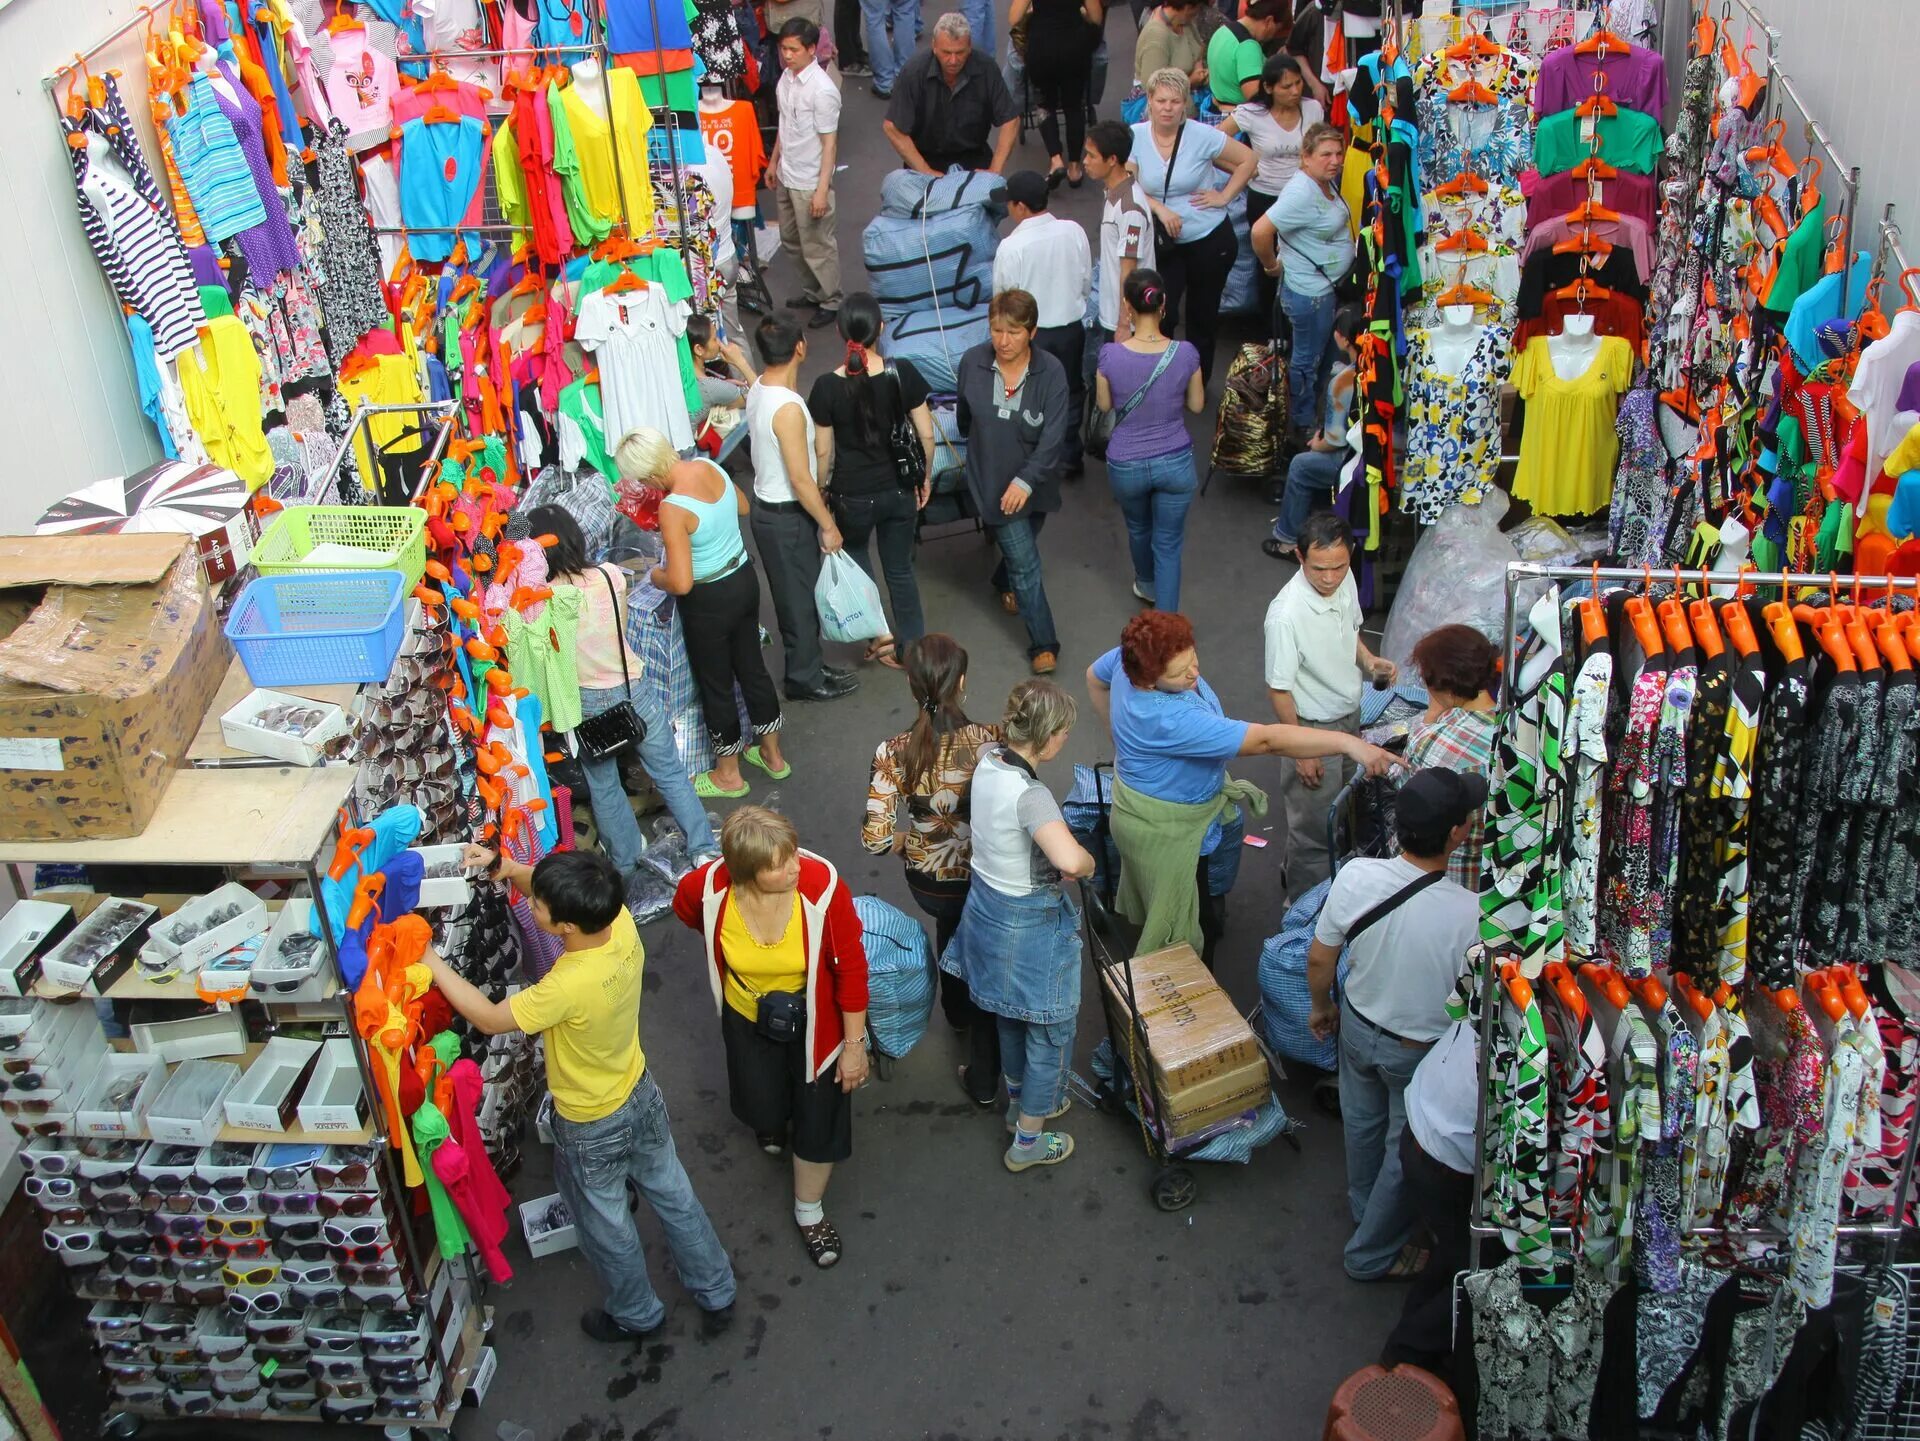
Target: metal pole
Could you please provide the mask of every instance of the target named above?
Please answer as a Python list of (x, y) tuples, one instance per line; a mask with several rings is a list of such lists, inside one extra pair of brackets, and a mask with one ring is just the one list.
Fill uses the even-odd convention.
[(687, 253), (686, 196), (682, 181), (673, 111), (668, 93), (664, 54), (659, 43), (660, 32), (658, 0), (648, 0), (657, 66), (660, 79), (662, 108), (666, 113), (666, 140), (682, 259)]

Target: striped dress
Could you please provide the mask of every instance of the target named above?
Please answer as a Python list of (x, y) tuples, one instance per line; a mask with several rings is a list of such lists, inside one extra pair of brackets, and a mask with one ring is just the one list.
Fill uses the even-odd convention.
[(122, 304), (148, 320), (158, 358), (168, 361), (195, 343), (197, 326), (204, 318), (188, 257), (168, 215), (143, 198), (102, 137), (65, 120), (63, 129), (87, 134), (87, 145), (69, 149), (81, 220), (90, 245)]
[(176, 164), (207, 239), (217, 244), (266, 221), (266, 211), (231, 121), (220, 105), (211, 79), (198, 73), (191, 80), (189, 103), (184, 113), (169, 116), (167, 126)]

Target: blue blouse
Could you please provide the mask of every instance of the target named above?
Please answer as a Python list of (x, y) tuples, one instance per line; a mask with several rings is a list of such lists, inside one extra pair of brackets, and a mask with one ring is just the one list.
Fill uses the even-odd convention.
[(1191, 198), (1195, 191), (1221, 188), (1227, 179), (1214, 163), (1230, 137), (1197, 121), (1187, 120), (1170, 178), (1166, 163), (1153, 142), (1151, 121), (1133, 125), (1134, 139), (1132, 153), (1140, 186), (1149, 199), (1159, 201), (1181, 217), (1182, 229), (1177, 243), (1185, 244), (1210, 234), (1227, 219), (1227, 209), (1196, 207)]

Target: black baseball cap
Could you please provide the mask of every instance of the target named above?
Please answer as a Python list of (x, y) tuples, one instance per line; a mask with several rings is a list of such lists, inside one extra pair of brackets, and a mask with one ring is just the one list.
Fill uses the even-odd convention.
[(1395, 799), (1395, 822), (1398, 829), (1416, 834), (1432, 834), (1443, 829), (1449, 830), (1465, 821), (1485, 804), (1490, 786), (1485, 777), (1438, 767), (1431, 767), (1414, 772), (1401, 786)]
[(1005, 186), (1005, 195), (1008, 203), (1019, 203), (1034, 211), (1047, 210), (1049, 194), (1045, 177), (1035, 171), (1023, 170), (1008, 176)]

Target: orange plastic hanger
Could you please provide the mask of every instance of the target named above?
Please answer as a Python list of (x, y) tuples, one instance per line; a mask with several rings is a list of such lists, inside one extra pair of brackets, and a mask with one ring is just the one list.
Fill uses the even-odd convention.
[(1903, 641), (1897, 626), (1892, 623), (1892, 618), (1884, 616), (1874, 629), (1874, 639), (1888, 668), (1895, 670), (1910, 669), (1912, 664), (1910, 655)]
[(1763, 618), (1768, 626), (1777, 647), (1789, 663), (1801, 660), (1804, 656), (1804, 648), (1793, 610), (1785, 601), (1775, 601), (1763, 606)]
[(1901, 272), (1897, 281), (1898, 286), (1905, 298), (1905, 303), (1900, 307), (1900, 311), (1920, 310), (1920, 293), (1916, 292), (1910, 277), (1920, 276), (1920, 267), (1908, 267)]
[(1625, 614), (1644, 653), (1649, 659), (1665, 654), (1665, 645), (1651, 605), (1644, 595), (1637, 595), (1628, 599), (1625, 605)]
[(1792, 614), (1794, 619), (1807, 625), (1824, 651), (1842, 674), (1856, 671), (1855, 657), (1836, 616), (1829, 611), (1802, 604), (1793, 607)]
[(1597, 91), (1575, 105), (1575, 113), (1582, 117), (1602, 116), (1607, 117), (1617, 116), (1619, 109), (1618, 104), (1602, 91)]
[(1469, 284), (1465, 279), (1465, 266), (1460, 269), (1460, 279), (1452, 286), (1442, 291), (1435, 299), (1435, 305), (1442, 307), (1453, 305), (1496, 306), (1500, 303), (1498, 297), (1479, 287)]
[(1668, 989), (1656, 976), (1649, 976), (1627, 978), (1625, 982), (1628, 989), (1647, 1007), (1652, 1010), (1663, 1009), (1668, 999)]
[(336, 11), (325, 27), (327, 33), (332, 36), (352, 31), (365, 31), (365, 25), (355, 14), (349, 11), (343, 3), (336, 7)]
[(1555, 244), (1551, 249), (1554, 254), (1583, 254), (1595, 257), (1597, 263), (1604, 264), (1614, 249), (1612, 242), (1600, 239), (1587, 230)]
[(1585, 643), (1590, 646), (1608, 635), (1604, 603), (1598, 598), (1598, 586), (1596, 581), (1593, 594), (1581, 599), (1577, 606)]
[(443, 104), (436, 104), (427, 110), (421, 118), (425, 124), (458, 123), (464, 118), (459, 112)]
[(1551, 961), (1542, 968), (1542, 979), (1548, 983), (1552, 993), (1578, 1018), (1584, 1021), (1590, 1012), (1585, 997), (1574, 980), (1572, 971), (1564, 961)]
[(1476, 79), (1470, 79), (1447, 93), (1449, 103), (1459, 104), (1492, 105), (1497, 103), (1499, 97)]
[(1695, 56), (1704, 57), (1711, 53), (1716, 43), (1717, 31), (1714, 21), (1703, 9), (1693, 29), (1692, 38), (1693, 52)]
[(1484, 12), (1473, 12), (1465, 21), (1466, 32), (1461, 40), (1446, 48), (1445, 55), (1450, 60), (1464, 60), (1490, 58), (1502, 54), (1502, 48), (1492, 41), (1483, 33), (1477, 24)]
[(1817, 1006), (1831, 1021), (1839, 1022), (1847, 1013), (1847, 1005), (1832, 977), (1825, 971), (1815, 971), (1804, 977), (1803, 986), (1806, 1000)]
[(1571, 226), (1597, 222), (1615, 222), (1621, 219), (1620, 213), (1590, 199), (1580, 203), (1563, 217)]
[(1661, 600), (1656, 607), (1656, 614), (1668, 644), (1677, 655), (1693, 648), (1695, 643), (1688, 621), (1684, 603), (1677, 595)]
[(1598, 28), (1587, 38), (1577, 43), (1575, 47), (1576, 54), (1610, 53), (1624, 55), (1632, 54), (1632, 46), (1616, 34), (1605, 28)]
[(1594, 986), (1616, 1010), (1624, 1010), (1631, 998), (1627, 985), (1617, 968), (1607, 962), (1590, 962), (1579, 970), (1580, 977)]
[[(1725, 648), (1721, 630), (1710, 601), (1704, 599), (1691, 602), (1688, 606), (1688, 615), (1693, 633), (1701, 649), (1709, 659), (1720, 657)], [(1750, 627), (1747, 638), (1752, 639)], [(1744, 649), (1741, 654), (1749, 654)], [(1744, 607), (1741, 616), (1744, 620)]]
[(1614, 292), (1598, 283), (1583, 277), (1553, 292), (1553, 298), (1572, 300), (1582, 309), (1590, 302), (1603, 302), (1612, 298)]
[(1592, 155), (1570, 169), (1568, 173), (1578, 178), (1590, 181), (1617, 178), (1619, 170), (1596, 155)]
[(1674, 972), (1674, 990), (1678, 993), (1685, 1004), (1702, 1020), (1709, 1019), (1713, 1013), (1714, 1005), (1712, 999), (1700, 991), (1693, 981), (1691, 977), (1682, 972)]
[(1434, 250), (1438, 253), (1455, 253), (1463, 251), (1479, 254), (1491, 249), (1489, 243), (1484, 236), (1471, 229), (1463, 229), (1454, 232), (1435, 243)]
[(1518, 962), (1511, 959), (1500, 963), (1500, 978), (1513, 1004), (1523, 1012), (1534, 1005), (1533, 988), (1520, 972)]
[(630, 268), (622, 268), (612, 281), (605, 287), (605, 294), (617, 294), (637, 291), (643, 293), (647, 290), (646, 282), (642, 281)]
[(1486, 195), (1490, 189), (1488, 181), (1470, 170), (1463, 169), (1450, 180), (1435, 187), (1434, 193), (1446, 198), (1459, 198), (1468, 193)]

